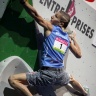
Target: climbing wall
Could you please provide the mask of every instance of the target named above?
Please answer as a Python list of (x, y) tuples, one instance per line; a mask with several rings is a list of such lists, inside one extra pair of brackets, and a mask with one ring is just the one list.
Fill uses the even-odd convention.
[[(80, 59), (76, 59), (70, 51), (69, 52), (67, 60), (67, 65), (66, 70), (71, 74), (84, 86), (88, 86), (89, 90), (90, 96), (95, 96), (96, 92), (96, 83), (95, 85), (96, 78), (95, 76), (96, 70), (96, 45), (96, 0), (93, 2), (91, 7), (91, 3), (90, 3), (84, 0), (34, 0), (29, 0), (30, 4), (32, 4), (32, 1), (34, 6), (40, 14), (41, 15), (46, 19), (50, 19), (50, 16), (54, 14), (55, 12), (60, 10), (65, 11), (69, 13), (71, 17), (71, 20), (69, 26), (71, 30), (76, 30), (77, 38), (77, 40), (81, 48), (82, 52), (82, 58)], [(27, 62), (32, 68), (36, 69), (37, 67), (37, 48), (37, 44), (35, 30), (35, 26), (34, 21), (26, 12), (22, 7), (19, 2), (18, 0), (0, 0), (0, 61), (10, 56), (16, 55), (19, 56)], [(43, 28), (41, 27), (39, 27), (39, 31), (43, 33)], [(63, 92), (62, 88), (61, 91), (59, 90), (58, 92)]]
[[(33, 19), (34, 18), (31, 18), (23, 8), (21, 4), (20, 5), (19, 0), (9, 0), (9, 2), (6, 0), (0, 0), (0, 15), (2, 14), (2, 16), (0, 16), (1, 19), (0, 22), (0, 61), (6, 59), (4, 58), (8, 58), (10, 56), (19, 56), (27, 62), (32, 68), (36, 69), (37, 65), (36, 66), (37, 62), (36, 64), (37, 58), (37, 47), (35, 29), (35, 25)], [(30, 4), (32, 4), (32, 2), (33, 1), (29, 0)]]
[(76, 12), (76, 13), (72, 18), (70, 23), (70, 27), (72, 30), (75, 29), (77, 34), (77, 40), (81, 48), (82, 52), (82, 57), (81, 59), (77, 59), (73, 56), (71, 52), (69, 52), (69, 55), (67, 61), (67, 71), (71, 74), (80, 82), (81, 82), (82, 85), (85, 86), (89, 87), (89, 90), (90, 96), (95, 96), (96, 92), (96, 82), (95, 84), (96, 79), (95, 75), (96, 71), (96, 9), (95, 11), (96, 4), (96, 0), (95, 1), (95, 6), (89, 6), (92, 5), (86, 2), (88, 1), (82, 0), (84, 1), (80, 0), (76, 0), (75, 6)]
[[(96, 37), (96, 12), (95, 7), (96, 7), (96, 0), (93, 2), (91, 3), (95, 6), (89, 6), (92, 5), (86, 1), (84, 0), (33, 0), (33, 5), (37, 10), (43, 18), (48, 19), (50, 20), (50, 16), (52, 16), (55, 12), (60, 10), (68, 12), (68, 13), (71, 17), (71, 22), (70, 20), (69, 28), (72, 30), (76, 30), (77, 38), (77, 40), (81, 48), (82, 52), (82, 58), (78, 59), (69, 51), (68, 57), (67, 60), (67, 65), (66, 70), (76, 78), (84, 87), (88, 88), (90, 95), (91, 96), (95, 96), (96, 92), (96, 83), (95, 85), (96, 77), (95, 75), (96, 71)], [(42, 34), (43, 32), (43, 28), (39, 26), (38, 27), (39, 30)], [(94, 2), (95, 4), (93, 4)]]
[(5, 11), (8, 4), (8, 1), (10, 0), (0, 0), (0, 19), (1, 19)]

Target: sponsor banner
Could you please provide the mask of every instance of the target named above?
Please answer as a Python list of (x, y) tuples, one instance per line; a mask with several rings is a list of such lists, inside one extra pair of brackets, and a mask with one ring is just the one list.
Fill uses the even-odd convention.
[(70, 17), (74, 16), (76, 12), (75, 7), (75, 0), (70, 0), (68, 5), (66, 11), (70, 16)]
[[(96, 14), (96, 12), (94, 13), (94, 10), (87, 5), (86, 2), (89, 2), (85, 0), (84, 1), (72, 0), (33, 0), (33, 5), (42, 17), (48, 20), (50, 20), (52, 15), (56, 12), (62, 10), (60, 11), (65, 11), (70, 15), (71, 19), (70, 23), (69, 25), (71, 30), (75, 29), (77, 30), (88, 38), (91, 39), (92, 39), (95, 33), (95, 26), (94, 26), (91, 24), (95, 22), (94, 21), (96, 22), (95, 18), (96, 17), (91, 17)], [(39, 32), (40, 30), (43, 34), (44, 29), (43, 31), (42, 27), (39, 26)], [(90, 19), (92, 18), (92, 20)], [(89, 22), (90, 20), (90, 24)], [(80, 7), (81, 6), (83, 7)]]

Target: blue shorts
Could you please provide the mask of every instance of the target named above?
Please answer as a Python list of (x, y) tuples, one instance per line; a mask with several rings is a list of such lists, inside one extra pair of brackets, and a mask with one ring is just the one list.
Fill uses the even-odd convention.
[(68, 73), (64, 70), (63, 71), (63, 67), (62, 70), (48, 70), (50, 69), (43, 70), (41, 69), (37, 72), (32, 72), (26, 73), (27, 80), (30, 87), (35, 86), (43, 86), (54, 85), (58, 84), (56, 85), (65, 85), (69, 83), (70, 79), (70, 77)]

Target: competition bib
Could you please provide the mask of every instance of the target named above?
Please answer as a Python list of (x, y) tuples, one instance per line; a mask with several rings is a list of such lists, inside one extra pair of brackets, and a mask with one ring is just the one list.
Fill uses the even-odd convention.
[(62, 39), (58, 37), (57, 36), (54, 42), (53, 49), (63, 54), (65, 53), (68, 45), (68, 42), (67, 41)]

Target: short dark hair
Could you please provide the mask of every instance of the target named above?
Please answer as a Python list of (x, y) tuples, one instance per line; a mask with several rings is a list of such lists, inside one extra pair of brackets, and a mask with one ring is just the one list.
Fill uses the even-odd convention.
[(68, 25), (70, 21), (70, 17), (68, 13), (61, 11), (60, 10), (61, 15), (62, 13), (61, 22), (64, 22), (64, 26), (62, 27), (66, 28)]

